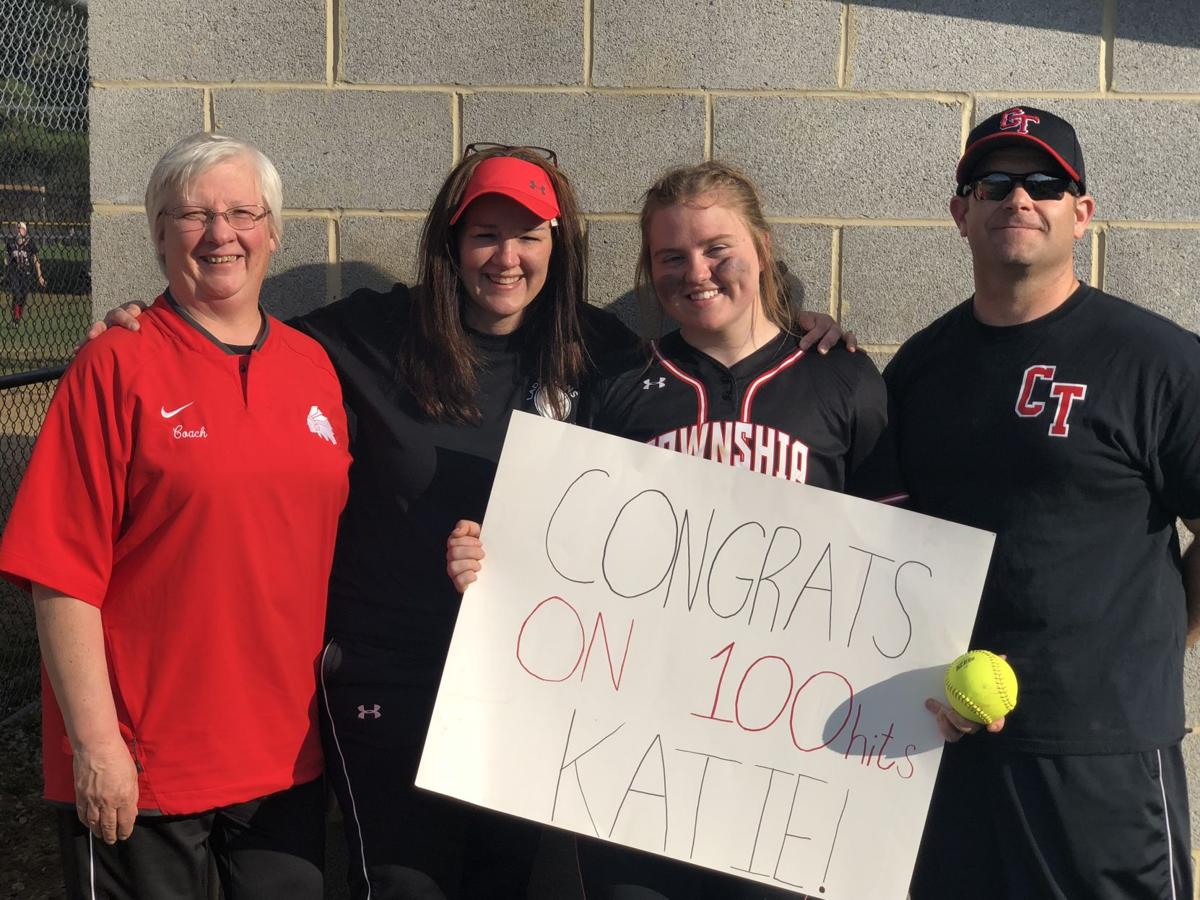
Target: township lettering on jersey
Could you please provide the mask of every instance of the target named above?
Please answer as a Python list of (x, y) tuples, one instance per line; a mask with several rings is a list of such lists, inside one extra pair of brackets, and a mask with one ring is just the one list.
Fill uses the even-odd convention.
[(787, 480), (805, 483), (807, 471), (808, 447), (802, 442), (775, 428), (742, 421), (702, 422), (672, 430), (649, 440), (648, 444), (704, 458)]
[(751, 382), (744, 395), (738, 420), (708, 421), (708, 394), (704, 385), (664, 357), (655, 343), (651, 346), (657, 361), (676, 378), (692, 387), (697, 396), (699, 422), (671, 430), (647, 440), (648, 444), (697, 456), (800, 483), (806, 482), (809, 447), (783, 430), (750, 421), (753, 399), (762, 385), (800, 360), (805, 352), (797, 349)]
[(886, 395), (879, 374), (865, 354), (851, 354), (841, 347), (826, 355), (808, 354), (798, 348), (795, 336), (785, 334), (729, 367), (691, 346), (675, 331), (651, 346), (650, 360), (637, 352), (611, 361), (607, 370), (583, 396), (585, 401), (581, 421), (590, 427), (651, 445), (785, 480), (889, 502), (904, 498), (892, 452), (874, 453), (877, 445), (893, 446), (881, 440), (886, 420)]

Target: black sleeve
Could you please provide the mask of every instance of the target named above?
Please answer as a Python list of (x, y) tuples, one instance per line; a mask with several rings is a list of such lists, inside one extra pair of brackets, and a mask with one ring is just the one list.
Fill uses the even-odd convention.
[(614, 380), (628, 365), (633, 356), (642, 353), (642, 340), (614, 314), (598, 307), (587, 305), (581, 312), (581, 326), (586, 348), (588, 373), (581, 388), (581, 398), (576, 423), (582, 426), (611, 433), (611, 428), (606, 426)]
[(588, 357), (592, 366), (598, 367), (615, 354), (620, 354), (641, 346), (641, 339), (614, 314), (601, 308), (585, 304), (581, 311), (580, 324)]
[(907, 497), (901, 476), (895, 432), (891, 422), (895, 408), (889, 404), (886, 384), (874, 364), (865, 353), (859, 351), (852, 355), (860, 369), (853, 400), (853, 426), (851, 450), (847, 462), (846, 493), (867, 499), (891, 503), (902, 503)]
[(384, 320), (391, 314), (407, 304), (409, 288), (401, 283), (396, 283), (387, 294), (365, 288), (355, 291), (343, 299), (287, 320), (286, 324), (314, 338), (330, 351), (327, 341), (337, 342), (343, 340), (348, 330), (369, 326), (372, 319)]
[(1181, 341), (1174, 341), (1175, 347), (1160, 345), (1163, 354), (1174, 351), (1169, 367), (1156, 386), (1155, 396), (1149, 399), (1143, 408), (1155, 411), (1149, 469), (1153, 488), (1159, 493), (1164, 506), (1175, 515), (1190, 520), (1200, 517), (1200, 441), (1200, 340), (1190, 334)]
[(622, 349), (614, 351), (602, 362), (587, 383), (583, 395), (577, 423), (591, 429), (621, 436), (630, 413), (630, 405), (634, 396), (629, 385), (644, 375), (649, 365), (648, 349), (638, 340)]

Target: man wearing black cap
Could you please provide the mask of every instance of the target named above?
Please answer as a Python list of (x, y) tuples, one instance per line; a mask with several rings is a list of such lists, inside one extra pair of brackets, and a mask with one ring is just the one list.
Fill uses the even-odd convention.
[(912, 885), (912, 898), (1069, 898), (1186, 900), (1192, 896), (1187, 789), (1180, 745), (1184, 730), (1182, 670), (1185, 644), (1200, 637), (1200, 541), (1181, 557), (1176, 520), (1200, 532), (1200, 339), (1165, 319), (1079, 282), (1073, 271), (1073, 243), (1084, 236), (1096, 205), (1087, 192), (1083, 156), (1072, 125), (1046, 111), (1015, 106), (987, 119), (970, 132), (950, 210), (972, 253), (975, 295), (905, 342), (886, 371), (907, 487), (916, 510), (998, 533), (971, 645), (1006, 654), (1021, 683), (1017, 711), (983, 732), (935, 699), (927, 703), (948, 741)]

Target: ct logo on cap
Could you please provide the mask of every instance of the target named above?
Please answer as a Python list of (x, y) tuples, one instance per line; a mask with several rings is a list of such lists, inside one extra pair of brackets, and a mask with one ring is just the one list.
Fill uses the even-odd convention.
[(1012, 108), (1002, 114), (999, 125), (1000, 130), (1013, 131), (1020, 134), (1028, 134), (1029, 125), (1041, 123), (1039, 117), (1026, 114), (1022, 108)]

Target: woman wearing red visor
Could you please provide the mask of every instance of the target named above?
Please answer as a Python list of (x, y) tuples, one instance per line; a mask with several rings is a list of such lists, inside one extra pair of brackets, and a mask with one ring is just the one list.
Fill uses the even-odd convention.
[(582, 224), (573, 190), (548, 150), (473, 145), (447, 178), (426, 221), (419, 247), (419, 286), (395, 285), (388, 296), (365, 290), (302, 318), (298, 325), (328, 349), (355, 420), (350, 499), (342, 518), (330, 587), (328, 637), (320, 674), (327, 770), (343, 809), (352, 893), (357, 898), (511, 898), (524, 896), (540, 834), (539, 827), (414, 789), (413, 783), (457, 611), (456, 593), (444, 573), (444, 537), (465, 511), (483, 515), (512, 409), (572, 421), (587, 362), (636, 339), (613, 315), (583, 303)]

